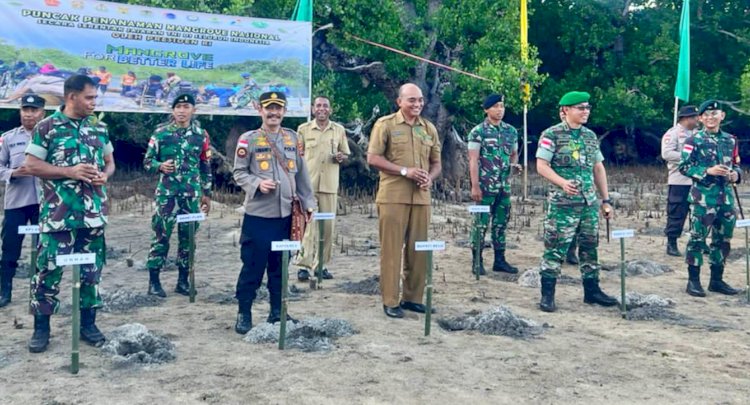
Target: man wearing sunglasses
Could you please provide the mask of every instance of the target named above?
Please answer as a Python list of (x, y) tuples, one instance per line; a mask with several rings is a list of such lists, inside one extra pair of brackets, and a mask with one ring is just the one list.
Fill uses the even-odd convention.
[[(609, 197), (606, 174), (598, 139), (595, 133), (583, 125), (588, 122), (591, 106), (588, 102), (591, 96), (584, 92), (569, 92), (562, 97), (559, 104), (564, 115), (562, 122), (547, 129), (541, 134), (536, 155), (538, 173), (558, 188), (550, 192), (548, 210), (544, 223), (545, 250), (541, 262), (541, 293), (540, 310), (553, 313), (556, 309), (554, 298), (556, 281), (559, 276), (562, 262), (574, 236), (578, 233), (580, 269), (584, 288), (584, 303), (613, 307), (618, 302), (599, 288), (599, 266), (597, 250), (598, 245), (599, 207), (607, 220), (613, 217), (613, 211)], [(600, 205), (597, 199), (597, 190), (602, 199)]]
[[(688, 200), (691, 205), (690, 216), (690, 237), (686, 250), (686, 257), (689, 279), (686, 290), (689, 295), (699, 297), (707, 296), (700, 283), (700, 268), (703, 262), (703, 252), (708, 250), (711, 275), (708, 290), (726, 295), (735, 295), (741, 292), (723, 281), (724, 265), (730, 250), (730, 244), (736, 220), (735, 203), (731, 185), (740, 181), (740, 173), (739, 158), (736, 139), (731, 135), (722, 131), (720, 127), (725, 115), (716, 100), (710, 100), (702, 103), (698, 110), (703, 129), (685, 141), (678, 170), (693, 181)], [(712, 241), (709, 247), (706, 243), (706, 238), (712, 230)]]

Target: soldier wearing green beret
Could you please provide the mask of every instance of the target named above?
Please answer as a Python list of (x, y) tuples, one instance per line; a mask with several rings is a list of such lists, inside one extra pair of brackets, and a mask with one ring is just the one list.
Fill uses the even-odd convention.
[[(707, 296), (700, 283), (700, 270), (703, 260), (703, 253), (708, 251), (711, 273), (708, 291), (729, 295), (734, 295), (740, 292), (723, 281), (724, 266), (730, 250), (730, 244), (736, 220), (735, 203), (731, 185), (740, 181), (739, 157), (736, 139), (731, 135), (721, 130), (721, 123), (726, 116), (716, 101), (710, 99), (699, 106), (699, 116), (704, 128), (693, 136), (687, 138), (682, 149), (679, 172), (693, 180), (688, 200), (691, 205), (690, 216), (690, 237), (686, 250), (689, 278), (686, 291), (690, 296), (703, 297)], [(712, 243), (708, 246), (705, 239), (712, 230)]]
[(584, 303), (606, 306), (616, 305), (617, 301), (603, 292), (599, 286), (598, 237), (599, 225), (597, 191), (602, 198), (601, 209), (603, 216), (608, 219), (613, 217), (613, 210), (609, 199), (605, 166), (596, 134), (584, 126), (588, 121), (591, 106), (588, 102), (591, 96), (584, 92), (569, 92), (562, 97), (559, 104), (564, 114), (564, 121), (543, 131), (540, 137), (536, 155), (538, 173), (557, 187), (549, 195), (549, 208), (544, 223), (544, 234), (545, 250), (541, 262), (541, 295), (540, 310), (553, 313), (556, 309), (554, 298), (556, 281), (559, 276), (562, 261), (574, 236), (578, 231), (580, 269), (584, 288)]
[[(195, 110), (195, 100), (191, 94), (180, 94), (172, 102), (172, 116), (169, 122), (157, 128), (151, 137), (144, 159), (144, 167), (147, 172), (160, 175), (155, 194), (156, 210), (152, 218), (152, 228), (154, 232), (146, 266), (149, 271), (149, 281), (148, 294), (167, 297), (160, 283), (160, 273), (169, 250), (169, 241), (178, 215), (202, 212), (209, 213), (212, 188), (212, 174), (210, 164), (211, 151), (208, 134), (193, 117)], [(178, 253), (177, 257), (178, 277), (175, 292), (184, 295), (189, 295), (189, 248), (190, 244), (188, 223), (180, 223), (178, 227)]]

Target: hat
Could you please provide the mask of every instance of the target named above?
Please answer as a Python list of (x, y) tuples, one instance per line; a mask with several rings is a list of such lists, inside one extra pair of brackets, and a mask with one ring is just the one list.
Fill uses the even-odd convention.
[(21, 97), (21, 108), (25, 107), (44, 108), (45, 104), (45, 100), (41, 97), (34, 94), (27, 94)]
[(265, 92), (259, 96), (259, 101), (262, 107), (266, 107), (272, 104), (276, 104), (284, 108), (286, 104), (286, 97), (284, 93), (278, 92)]
[(504, 102), (504, 95), (500, 94), (490, 94), (490, 95), (486, 97), (483, 103), (483, 109), (487, 110), (496, 104), (500, 102)]
[(194, 106), (195, 104), (195, 99), (191, 94), (187, 93), (184, 93), (179, 95), (173, 100), (172, 105), (173, 110), (177, 104), (182, 103), (188, 103)]
[(694, 106), (690, 105), (681, 108), (678, 113), (678, 118), (691, 117), (697, 116), (698, 114), (698, 108)]
[(714, 110), (721, 110), (719, 103), (715, 100), (707, 100), (701, 104), (698, 110), (698, 114), (701, 115), (707, 111)]
[(573, 91), (567, 93), (563, 95), (559, 102), (559, 106), (570, 106), (578, 104), (589, 101), (590, 98), (590, 94), (586, 92)]

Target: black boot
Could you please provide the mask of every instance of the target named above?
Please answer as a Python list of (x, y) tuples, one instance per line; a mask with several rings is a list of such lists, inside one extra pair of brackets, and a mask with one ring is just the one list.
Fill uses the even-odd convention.
[(494, 250), (494, 256), (493, 271), (498, 272), (504, 272), (512, 274), (518, 274), (518, 269), (507, 262), (505, 258), (505, 250)]
[(81, 340), (93, 346), (98, 347), (104, 344), (105, 340), (105, 337), (95, 324), (96, 316), (96, 309), (81, 309), (80, 336)]
[(236, 321), (235, 328), (236, 333), (244, 335), (249, 332), (252, 328), (252, 315), (251, 310), (252, 304), (240, 302)]
[(700, 266), (695, 266), (689, 265), (688, 268), (689, 277), (687, 286), (686, 291), (689, 295), (697, 297), (705, 297), (706, 293), (701, 285), (700, 278)]
[(669, 237), (667, 243), (666, 254), (670, 256), (674, 256), (678, 257), (682, 255), (681, 254), (677, 246), (677, 242), (676, 238)]
[(34, 332), (28, 344), (28, 348), (31, 353), (38, 353), (46, 351), (49, 343), (50, 333), (50, 315), (34, 315)]
[(161, 285), (159, 277), (160, 271), (158, 270), (149, 270), (149, 281), (148, 294), (157, 296), (162, 298), (166, 298), (166, 294)]
[(577, 265), (579, 264), (579, 260), (577, 256), (577, 247), (578, 249), (577, 237), (574, 237), (571, 242), (567, 251), (566, 256), (566, 263), (570, 264), (571, 265)]
[(7, 306), (11, 302), (12, 294), (12, 276), (10, 273), (3, 270), (0, 276), (0, 308)]
[(541, 300), (539, 306), (542, 311), (547, 312), (556, 312), (556, 307), (554, 299), (556, 282), (556, 278), (541, 277)]
[(618, 301), (614, 298), (604, 293), (599, 286), (599, 280), (595, 278), (583, 278), (584, 294), (584, 302), (588, 304), (596, 304), (607, 307), (618, 305)]
[(741, 291), (740, 289), (736, 289), (732, 287), (723, 281), (724, 265), (711, 265), (711, 276), (708, 288), (709, 291), (718, 293), (726, 295), (738, 295)]
[[(480, 249), (479, 254), (479, 274), (482, 275), (486, 275), (485, 267), (484, 267), (482, 254)], [(472, 267), (471, 269), (472, 273), (476, 272), (477, 252), (475, 249), (472, 249)]]
[(189, 296), (190, 294), (190, 286), (188, 278), (189, 274), (189, 269), (178, 269), (178, 280), (175, 288), (175, 292), (182, 295)]
[[(281, 292), (277, 293), (273, 293), (269, 291), (270, 310), (269, 314), (267, 318), (267, 323), (275, 323), (280, 322), (281, 318), (281, 309), (282, 305), (281, 300)], [(286, 319), (296, 324), (298, 321), (287, 313)]]

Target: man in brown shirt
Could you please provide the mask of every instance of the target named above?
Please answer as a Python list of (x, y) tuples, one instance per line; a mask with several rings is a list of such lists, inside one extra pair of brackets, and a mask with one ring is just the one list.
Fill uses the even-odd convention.
[[(318, 97), (314, 99), (313, 110), (315, 120), (300, 125), (297, 131), (304, 155), (306, 165), (318, 205), (319, 213), (337, 213), (337, 196), (339, 185), (339, 174), (340, 164), (346, 160), (351, 153), (349, 147), (344, 127), (337, 123), (330, 121), (331, 107), (329, 99), (325, 97)], [(303, 247), (296, 264), (301, 267), (298, 271), (298, 281), (305, 281), (309, 280), (309, 269), (317, 269), (320, 258), (317, 253), (319, 235), (318, 226), (308, 226), (303, 240)], [(324, 248), (322, 256), (322, 276), (325, 280), (334, 278), (326, 266), (331, 257), (333, 242), (334, 221), (327, 219), (324, 223)]]
[[(373, 127), (368, 150), (368, 164), (380, 170), (379, 190), (376, 199), (379, 218), (379, 234), (381, 246), (381, 268), (380, 285), (385, 314), (390, 317), (403, 318), (403, 309), (424, 313), (425, 309), (422, 300), (425, 280), (426, 254), (416, 254), (414, 242), (426, 240), (430, 218), (431, 190), (433, 182), (441, 173), (441, 144), (435, 126), (420, 115), (424, 106), (424, 98), (419, 87), (408, 82), (400, 88), (397, 103), (400, 111), (379, 119)], [(401, 276), (402, 256), (405, 244), (403, 294), (403, 300), (399, 301), (399, 283)]]

